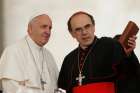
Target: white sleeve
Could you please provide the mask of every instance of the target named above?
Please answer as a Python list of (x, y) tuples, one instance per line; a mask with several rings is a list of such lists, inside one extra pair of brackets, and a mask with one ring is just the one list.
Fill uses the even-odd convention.
[(30, 88), (25, 87), (25, 86), (19, 84), (19, 82), (13, 80), (3, 79), (2, 82), (3, 93), (33, 93), (32, 89)]

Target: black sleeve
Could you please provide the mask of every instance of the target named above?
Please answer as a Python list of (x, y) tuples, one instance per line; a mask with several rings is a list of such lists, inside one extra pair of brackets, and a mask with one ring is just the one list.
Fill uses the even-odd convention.
[(115, 64), (119, 64), (126, 56), (125, 52), (123, 48), (120, 43), (116, 40), (113, 40), (113, 62), (115, 62)]
[(137, 57), (133, 51), (127, 58), (126, 56), (124, 63), (125, 63), (127, 68), (125, 68), (129, 71), (125, 71), (129, 74), (128, 75), (130, 74), (130, 77), (132, 73), (133, 76), (140, 76), (140, 64)]
[(117, 64), (126, 56), (123, 48), (119, 42), (118, 41), (118, 40), (111, 38), (107, 37), (103, 37), (101, 38), (102, 42), (102, 45), (104, 48), (105, 53), (109, 55), (109, 58), (112, 63), (113, 64)]
[[(124, 58), (121, 58), (121, 56), (119, 58), (123, 59), (121, 60), (120, 61), (120, 62), (118, 66), (117, 66), (119, 71), (121, 72), (119, 73), (122, 73), (126, 75), (127, 77), (138, 76), (139, 78), (140, 74), (140, 64), (138, 59), (133, 50), (129, 56), (126, 56), (124, 51), (123, 48), (121, 49), (122, 51), (123, 52), (118, 54), (122, 54), (125, 56), (122, 56)], [(120, 36), (121, 35), (116, 35), (114, 38), (114, 40), (118, 41), (118, 40)], [(114, 57), (119, 56), (116, 52), (114, 56)], [(116, 48), (115, 51), (118, 51), (119, 48)], [(115, 47), (117, 47), (116, 44)], [(121, 48), (121, 43), (120, 46)]]
[(140, 64), (137, 57), (133, 51), (131, 54), (131, 55), (128, 56), (124, 58), (124, 59), (121, 63), (120, 65), (119, 63), (119, 68), (121, 71), (119, 72), (125, 75), (125, 78), (138, 77), (140, 78)]
[(64, 60), (59, 74), (58, 81), (58, 88), (62, 88), (62, 89), (66, 90), (67, 93), (71, 93), (71, 89), (72, 87), (71, 83), (72, 81), (71, 80), (72, 76), (71, 78), (72, 70), (73, 66), (72, 68), (71, 58), (70, 60), (71, 57), (66, 56)]
[(65, 58), (62, 64), (61, 68), (58, 79), (58, 88), (61, 88), (66, 90), (67, 82), (68, 84), (67, 79), (67, 74), (66, 76), (67, 72), (67, 69), (66, 58)]
[(116, 82), (116, 84), (118, 88), (118, 93), (140, 93), (140, 65), (137, 57), (133, 51), (130, 56), (127, 57), (121, 62), (122, 63), (118, 65), (119, 76)]

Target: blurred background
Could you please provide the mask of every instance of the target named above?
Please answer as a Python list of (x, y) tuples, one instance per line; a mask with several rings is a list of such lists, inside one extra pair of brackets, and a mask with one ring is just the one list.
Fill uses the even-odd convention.
[[(38, 13), (46, 13), (51, 17), (53, 22), (52, 35), (49, 42), (45, 47), (49, 49), (52, 53), (56, 61), (59, 68), (60, 68), (63, 60), (66, 55), (72, 50), (77, 47), (77, 42), (70, 35), (67, 29), (67, 21), (70, 16), (75, 12), (80, 11), (85, 11), (93, 15), (95, 19), (96, 26), (96, 30), (95, 34), (99, 37), (106, 36), (113, 37), (118, 34), (121, 34), (126, 26), (129, 20), (130, 20), (134, 21), (140, 28), (140, 0), (57, 0), (7, 0), (0, 0), (0, 50), (0, 54), (1, 54), (4, 48), (9, 45), (15, 42), (24, 37), (27, 33), (27, 25), (29, 21), (32, 16)], [(139, 59), (140, 61), (140, 31), (137, 35), (137, 45), (135, 51), (135, 52)]]

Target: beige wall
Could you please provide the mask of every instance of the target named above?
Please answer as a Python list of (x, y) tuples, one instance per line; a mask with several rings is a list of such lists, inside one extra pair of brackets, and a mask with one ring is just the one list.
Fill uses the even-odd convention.
[[(51, 17), (53, 20), (53, 24), (52, 35), (50, 41), (46, 46), (53, 54), (57, 62), (59, 68), (65, 55), (69, 53), (72, 49), (74, 49), (77, 45), (76, 41), (71, 37), (67, 30), (67, 26), (66, 23), (70, 15), (75, 12), (79, 10), (83, 10), (88, 12), (92, 14), (95, 18), (96, 22), (96, 35), (100, 37), (103, 36), (109, 36), (113, 37), (114, 35), (122, 33), (128, 21), (131, 20), (135, 21), (139, 26), (140, 28), (140, 0), (4, 0), (4, 23), (5, 21), (4, 30), (4, 47), (5, 47), (16, 41), (25, 35), (26, 35), (26, 28), (28, 21), (32, 15), (33, 15), (39, 11), (43, 11), (48, 13)], [(137, 45), (135, 51), (140, 61), (140, 33), (138, 34)]]

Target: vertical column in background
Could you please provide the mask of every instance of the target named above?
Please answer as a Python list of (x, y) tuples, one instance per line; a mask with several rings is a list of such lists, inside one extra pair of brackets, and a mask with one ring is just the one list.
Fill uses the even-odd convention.
[(4, 39), (3, 30), (4, 30), (3, 27), (4, 23), (3, 18), (3, 0), (0, 0), (0, 57), (3, 49), (3, 37)]

